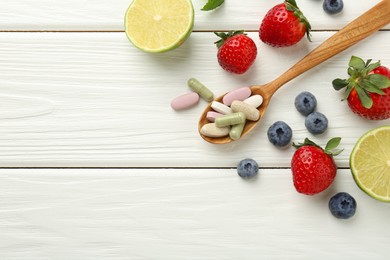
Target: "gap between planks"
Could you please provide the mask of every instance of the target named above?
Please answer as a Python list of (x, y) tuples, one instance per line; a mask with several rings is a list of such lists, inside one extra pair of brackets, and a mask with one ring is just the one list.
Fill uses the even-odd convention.
[[(229, 170), (237, 168), (235, 167), (0, 167), (0, 170), (17, 169), (29, 169), (33, 170), (38, 169), (46, 169), (50, 170), (59, 169), (66, 169), (64, 170), (70, 169), (74, 170), (81, 169), (81, 170), (86, 169), (96, 169), (111, 170), (109, 169), (118, 170), (139, 170), (137, 169), (145, 170), (149, 170), (147, 169), (154, 170), (159, 169), (164, 170), (168, 169), (177, 170), (185, 169), (196, 170)], [(290, 167), (259, 167), (260, 170), (286, 170), (291, 169)], [(337, 167), (338, 170), (348, 170), (351, 168), (349, 167)]]
[[(41, 32), (50, 33), (123, 33), (126, 31), (122, 30), (0, 30), (0, 33), (43, 33)], [(191, 32), (196, 33), (202, 33), (217, 32), (215, 31), (222, 32), (227, 32), (230, 30), (220, 30), (216, 29), (214, 30), (195, 30)], [(311, 32), (337, 32), (338, 30), (331, 29), (329, 30), (311, 30)], [(259, 32), (259, 30), (245, 30), (245, 32)], [(390, 29), (382, 29), (379, 31), (390, 31)]]

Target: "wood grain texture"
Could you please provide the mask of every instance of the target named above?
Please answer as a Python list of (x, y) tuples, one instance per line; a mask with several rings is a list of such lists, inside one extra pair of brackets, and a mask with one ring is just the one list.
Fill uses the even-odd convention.
[[(86, 30), (99, 31), (124, 31), (123, 20), (127, 8), (132, 1), (130, 0), (118, 0), (114, 1), (106, 0), (86, 0), (82, 1), (76, 0), (59, 1), (45, 0), (33, 1), (26, 0), (10, 1), (4, 0), (0, 12), (0, 30), (60, 30), (82, 31)], [(202, 6), (206, 3), (206, 0), (192, 0), (195, 11), (195, 30), (234, 30), (232, 29), (258, 30), (262, 19), (268, 10), (277, 3), (282, 1), (257, 1), (253, 0), (237, 1), (226, 1), (221, 8), (211, 12), (205, 12), (200, 10)], [(327, 15), (322, 9), (322, 1), (314, 0), (302, 0), (297, 2), (311, 23), (314, 30), (337, 30), (380, 1), (378, 0), (344, 0), (345, 6), (342, 14), (334, 16)]]
[[(123, 33), (123, 16), (131, 0), (0, 1), (0, 190), (0, 260), (41, 260), (216, 259), (220, 260), (235, 259), (362, 259), (388, 260), (390, 256), (388, 248), (390, 205), (374, 201), (357, 188), (348, 169), (339, 170), (334, 185), (319, 196), (309, 197), (296, 193), (292, 183), (289, 167), (293, 149), (278, 150), (269, 143), (266, 137), (267, 127), (277, 120), (286, 121), (294, 131), (293, 141), (298, 142), (308, 137), (323, 145), (330, 137), (341, 136), (344, 152), (335, 159), (338, 167), (348, 167), (348, 158), (353, 145), (364, 132), (377, 126), (389, 124), (389, 120), (378, 122), (366, 121), (353, 115), (341, 100), (342, 94), (334, 91), (329, 83), (336, 77), (346, 77), (346, 64), (352, 54), (366, 59), (381, 60), (384, 65), (390, 66), (390, 54), (387, 50), (390, 34), (387, 29), (378, 33), (287, 84), (275, 94), (261, 125), (250, 135), (236, 143), (224, 146), (217, 146), (204, 142), (196, 131), (200, 114), (207, 104), (203, 101), (188, 111), (174, 112), (168, 105), (173, 98), (189, 91), (185, 81), (194, 76), (219, 95), (239, 87), (266, 83), (272, 80), (333, 34), (330, 30), (337, 30), (380, 1), (346, 0), (343, 13), (334, 17), (324, 14), (320, 0), (302, 0), (298, 2), (313, 26), (313, 42), (302, 41), (297, 46), (281, 49), (268, 47), (259, 41), (257, 33), (261, 18), (269, 8), (280, 1), (226, 0), (222, 7), (212, 12), (200, 12), (206, 0), (194, 0), (195, 14), (195, 31), (182, 47), (159, 56), (142, 53), (130, 44)], [(220, 68), (216, 59), (215, 37), (211, 30), (247, 29), (258, 46), (258, 58), (250, 71), (243, 76), (231, 75)], [(325, 113), (330, 120), (330, 129), (323, 136), (311, 136), (305, 128), (304, 119), (293, 107), (294, 97), (303, 90), (309, 90), (318, 97), (318, 111)], [(357, 199), (358, 211), (354, 218), (347, 221), (336, 220), (329, 212), (327, 205), (330, 196), (339, 191), (349, 192)], [(235, 166), (246, 156), (255, 159), (261, 167), (259, 178), (249, 183), (237, 177)], [(7, 169), (3, 167), (128, 167), (132, 169)], [(59, 31), (59, 33), (43, 33), (39, 31)]]
[[(257, 179), (249, 182), (239, 178), (234, 169), (196, 170), (187, 169), (83, 170), (0, 170), (0, 259), (49, 259), (53, 260), (64, 259), (86, 260), (91, 259), (270, 259), (329, 259), (389, 259), (390, 253), (388, 249), (390, 205), (373, 200), (356, 187), (348, 170), (341, 170), (331, 188), (318, 196), (307, 196), (298, 194), (293, 187), (289, 170), (261, 170)], [(334, 218), (328, 210), (328, 199), (338, 191), (345, 191), (354, 196), (358, 204), (357, 214), (347, 221)]]
[[(339, 136), (343, 138), (341, 145), (346, 150), (337, 158), (338, 166), (347, 167), (349, 154), (353, 145), (364, 132), (377, 126), (389, 124), (389, 120), (374, 122), (363, 120), (352, 114), (345, 103), (341, 102), (342, 94), (333, 90), (330, 83), (335, 77), (346, 77), (346, 66), (351, 55), (357, 55), (367, 59), (381, 60), (383, 64), (390, 64), (390, 55), (386, 51), (390, 33), (379, 32), (348, 50), (292, 81), (276, 93), (261, 124), (248, 136), (233, 144), (221, 147), (209, 144), (202, 140), (197, 131), (197, 121), (207, 104), (202, 100), (195, 108), (181, 112), (174, 112), (168, 104), (175, 97), (189, 91), (186, 82), (191, 77), (196, 77), (213, 91), (216, 96), (239, 87), (269, 82), (330, 36), (332, 32), (313, 33), (313, 43), (303, 41), (291, 48), (275, 49), (256, 41), (259, 53), (254, 65), (247, 74), (240, 76), (229, 74), (220, 68), (216, 59), (216, 49), (211, 46), (215, 38), (213, 33), (193, 33), (187, 42), (177, 50), (159, 55), (152, 55), (141, 52), (130, 45), (123, 33), (0, 33), (0, 65), (2, 73), (0, 83), (0, 165), (4, 167), (82, 166), (89, 167), (103, 166), (150, 167), (230, 167), (243, 157), (256, 157), (264, 167), (288, 166), (294, 149), (279, 151), (267, 141), (266, 130), (275, 121), (284, 119), (294, 130), (293, 140), (298, 143), (308, 136), (323, 145), (330, 137)], [(330, 120), (330, 129), (322, 136), (311, 136), (304, 126), (304, 118), (295, 109), (293, 104), (295, 96), (303, 90), (309, 90), (318, 97), (318, 111), (325, 113)], [(256, 33), (250, 33), (251, 38), (256, 39)]]

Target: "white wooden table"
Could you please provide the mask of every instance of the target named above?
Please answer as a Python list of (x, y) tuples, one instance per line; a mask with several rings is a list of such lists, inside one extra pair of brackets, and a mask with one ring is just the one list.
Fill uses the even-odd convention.
[[(322, 9), (322, 1), (302, 0), (297, 2), (313, 25), (312, 42), (303, 41), (293, 47), (278, 50), (260, 43), (257, 32), (261, 19), (267, 10), (281, 1), (227, 0), (221, 8), (212, 12), (200, 11), (206, 0), (193, 0), (195, 11), (194, 31), (184, 45), (174, 51), (159, 55), (151, 55), (139, 51), (128, 42), (123, 30), (123, 16), (131, 0), (69, 0), (65, 1), (43, 0), (0, 0), (0, 167), (0, 260), (29, 259), (256, 259), (389, 259), (390, 205), (376, 201), (363, 193), (353, 181), (348, 164), (349, 155), (355, 142), (365, 132), (390, 121), (370, 122), (353, 115), (341, 100), (342, 94), (333, 90), (331, 83), (333, 78), (346, 76), (346, 66), (351, 55), (380, 61), (390, 67), (390, 26), (289, 83), (275, 94), (266, 116), (252, 134), (235, 143), (217, 146), (204, 142), (197, 133), (197, 121), (206, 104), (203, 100), (193, 109), (176, 113), (168, 105), (173, 98), (188, 91), (186, 84), (188, 78), (197, 77), (218, 95), (238, 87), (269, 82), (284, 71), (340, 28), (376, 4), (378, 0), (346, 0), (343, 14), (329, 17)], [(331, 188), (316, 196), (309, 197), (296, 193), (292, 183), (290, 161), (294, 149), (278, 150), (269, 143), (266, 136), (267, 128), (277, 120), (284, 120), (293, 128), (293, 140), (300, 143), (307, 136), (322, 145), (331, 137), (341, 136), (344, 152), (336, 158), (339, 174)], [(217, 63), (214, 30), (246, 29), (258, 46), (258, 57), (251, 71), (240, 76), (230, 74), (222, 70)], [(312, 91), (318, 98), (318, 110), (328, 116), (330, 128), (323, 136), (310, 135), (304, 125), (304, 118), (293, 107), (294, 97), (303, 90)], [(359, 206), (356, 215), (348, 221), (341, 221), (331, 215), (327, 206), (329, 198), (338, 191), (350, 192), (356, 199)], [(261, 168), (257, 180), (249, 182), (238, 177), (235, 167), (240, 160), (248, 157), (256, 160)]]

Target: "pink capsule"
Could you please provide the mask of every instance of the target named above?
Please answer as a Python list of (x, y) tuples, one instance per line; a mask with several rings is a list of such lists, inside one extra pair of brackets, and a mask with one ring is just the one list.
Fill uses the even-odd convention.
[(209, 111), (208, 113), (207, 111), (206, 118), (209, 120), (207, 121), (214, 122), (215, 120), (215, 119), (221, 116), (223, 116), (223, 114), (213, 111)]
[(189, 92), (191, 93), (184, 94), (179, 96), (175, 98), (171, 101), (171, 105), (172, 109), (177, 110), (183, 110), (191, 107), (197, 104), (198, 103), (200, 98), (198, 94), (194, 92)]
[(230, 92), (223, 96), (223, 103), (228, 106), (230, 106), (231, 105), (233, 101), (237, 100), (242, 101), (246, 99), (250, 96), (251, 96), (251, 89), (248, 87), (244, 87), (237, 89)]

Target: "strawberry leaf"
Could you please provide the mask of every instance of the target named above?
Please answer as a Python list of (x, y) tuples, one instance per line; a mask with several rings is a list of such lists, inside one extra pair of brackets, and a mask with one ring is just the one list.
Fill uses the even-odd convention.
[(351, 67), (355, 69), (356, 70), (361, 70), (365, 68), (366, 66), (366, 65), (363, 59), (360, 58), (355, 56), (352, 56), (349, 62), (349, 67)]
[(368, 109), (372, 107), (373, 103), (373, 102), (371, 98), (363, 88), (358, 84), (355, 87), (356, 91), (361, 102), (363, 106), (364, 107)]
[(383, 75), (379, 74), (371, 74), (367, 76), (367, 80), (374, 85), (381, 89), (382, 89), (386, 88), (390, 86), (390, 79), (387, 77)]
[(314, 146), (322, 149), (321, 147), (311, 140), (307, 138), (305, 138), (303, 143), (301, 143), (295, 144), (294, 142), (292, 146), (298, 149), (299, 148), (305, 146)]
[(365, 64), (365, 67), (368, 67), (372, 60), (373, 59), (368, 59)]
[(371, 64), (367, 63), (366, 66), (366, 70), (367, 74), (373, 70), (374, 69), (380, 66), (380, 62), (378, 60), (378, 62)]
[(244, 31), (245, 30), (239, 30), (235, 31), (231, 31), (226, 33), (224, 32), (214, 32), (214, 34), (221, 38), (217, 41), (213, 43), (216, 44), (217, 48), (219, 48), (224, 44), (225, 40), (226, 40), (231, 37), (237, 35), (242, 34), (246, 35)]
[(342, 100), (346, 100), (349, 96), (351, 92), (354, 87), (354, 83), (350, 82), (349, 83), (347, 87), (344, 95), (344, 99)]
[(341, 141), (341, 138), (340, 137), (336, 137), (331, 139), (327, 142), (327, 143), (325, 147), (325, 150), (332, 150), (336, 148), (337, 148)]
[(220, 6), (224, 3), (224, 0), (208, 0), (208, 1), (203, 7), (201, 10), (204, 11), (210, 11), (215, 9)]
[(318, 145), (314, 142), (307, 138), (306, 137), (303, 143), (299, 143), (297, 144), (293, 143), (293, 146), (298, 149), (299, 148), (305, 146), (314, 146), (319, 148), (322, 150), (327, 154), (333, 156), (339, 155), (343, 150), (343, 149), (336, 149), (339, 145), (341, 141), (341, 139), (340, 137), (337, 137), (330, 139), (327, 143), (324, 150), (321, 146)]
[(353, 67), (349, 67), (347, 73), (348, 71), (348, 75), (352, 77), (352, 75), (353, 77), (355, 73), (356, 75), (355, 70)]
[(380, 61), (371, 64), (371, 59), (367, 60), (366, 62), (362, 59), (356, 56), (351, 56), (348, 69), (349, 78), (345, 80), (341, 79), (337, 79), (333, 80), (332, 84), (335, 90), (340, 90), (346, 86), (345, 96), (343, 100), (347, 99), (354, 88), (355, 88), (362, 105), (366, 108), (371, 108), (373, 104), (372, 98), (370, 97), (369, 93), (375, 93), (381, 95), (385, 94), (384, 93), (383, 89), (390, 87), (390, 79), (384, 75), (372, 73), (374, 69), (380, 66)]
[(361, 82), (362, 85), (364, 85), (364, 87), (367, 91), (371, 93), (375, 93), (381, 95), (385, 94), (384, 93), (384, 91), (379, 87), (368, 80), (367, 79), (363, 79)]
[(338, 150), (333, 150), (332, 152), (332, 156), (336, 156), (340, 154), (340, 153), (344, 151), (344, 149), (336, 149)]
[(337, 137), (330, 139), (327, 143), (324, 150), (325, 153), (330, 155), (335, 156), (339, 155), (343, 150), (344, 149), (339, 149), (335, 150), (339, 145), (341, 141), (341, 139), (340, 137)]
[(333, 87), (335, 90), (339, 90), (347, 86), (348, 85), (348, 81), (344, 79), (336, 78), (338, 79), (333, 80), (332, 83)]

